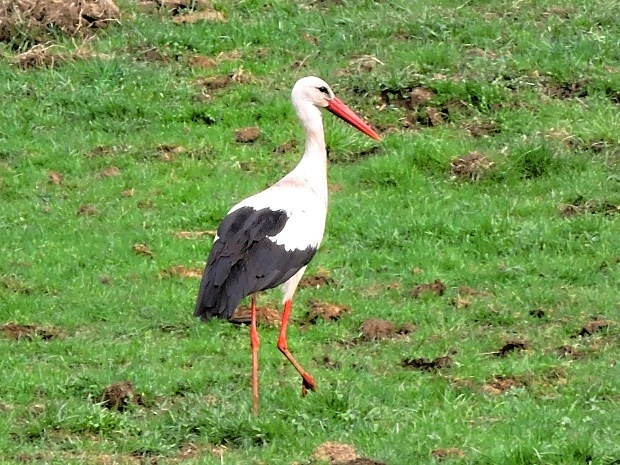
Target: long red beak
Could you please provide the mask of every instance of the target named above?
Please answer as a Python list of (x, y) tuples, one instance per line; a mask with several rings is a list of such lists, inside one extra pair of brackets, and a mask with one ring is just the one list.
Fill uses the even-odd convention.
[(349, 107), (336, 97), (335, 97), (330, 100), (326, 109), (332, 113), (367, 135), (376, 140), (381, 141), (380, 136), (354, 112)]

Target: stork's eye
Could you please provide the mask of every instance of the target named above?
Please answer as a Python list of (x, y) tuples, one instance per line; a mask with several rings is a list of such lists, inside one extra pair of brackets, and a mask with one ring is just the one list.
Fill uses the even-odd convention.
[(323, 86), (319, 87), (318, 86), (318, 90), (323, 93), (329, 95), (329, 93), (327, 87)]

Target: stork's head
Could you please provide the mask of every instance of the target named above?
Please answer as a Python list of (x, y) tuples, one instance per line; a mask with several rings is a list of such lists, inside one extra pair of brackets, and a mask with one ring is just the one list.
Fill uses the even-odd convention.
[(292, 98), (294, 105), (298, 110), (309, 103), (319, 108), (325, 108), (357, 129), (376, 140), (381, 140), (378, 134), (340, 100), (336, 97), (328, 84), (320, 78), (313, 76), (308, 76), (298, 80), (294, 86), (292, 92)]

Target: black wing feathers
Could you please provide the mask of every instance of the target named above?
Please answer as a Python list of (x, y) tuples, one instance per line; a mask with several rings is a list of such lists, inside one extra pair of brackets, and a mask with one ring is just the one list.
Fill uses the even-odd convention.
[(276, 235), (283, 230), (288, 219), (287, 213), (282, 210), (272, 210), (267, 208), (256, 210), (251, 207), (243, 207), (227, 215), (218, 228), (218, 239), (214, 243), (208, 258), (202, 280), (194, 314), (204, 320), (214, 317), (229, 319), (244, 297), (255, 292), (275, 287), (285, 282), (310, 261), (317, 249), (310, 247), (305, 250), (286, 251), (284, 247), (273, 242), (266, 237)]

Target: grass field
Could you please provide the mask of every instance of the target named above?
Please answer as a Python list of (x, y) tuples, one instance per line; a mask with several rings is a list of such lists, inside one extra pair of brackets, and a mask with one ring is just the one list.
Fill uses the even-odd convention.
[[(194, 22), (126, 0), (120, 4), (122, 20), (87, 40), (54, 33), (46, 39), (47, 65), (27, 66), (20, 60), (32, 42), (26, 35), (0, 46), (0, 365), (0, 463), (101, 464), (323, 464), (312, 452), (327, 441), (353, 446), (360, 458), (350, 464), (619, 464), (620, 455), (620, 2), (602, 0), (438, 1), (222, 1), (203, 8), (209, 18)], [(277, 326), (261, 326), (261, 414), (251, 416), (249, 329), (216, 320), (203, 325), (191, 316), (199, 280), (213, 238), (209, 234), (235, 202), (268, 186), (297, 164), (304, 139), (289, 101), (292, 84), (304, 75), (318, 75), (384, 136), (381, 144), (363, 136), (330, 115), (324, 115), (329, 151), (330, 209), (325, 241), (306, 273), (323, 284), (298, 289), (289, 341), (291, 350), (316, 378), (320, 390), (301, 398), (299, 377), (276, 349)], [(129, 381), (136, 390), (119, 409), (109, 408), (101, 394), (109, 385)], [(311, 318), (319, 303), (347, 307), (339, 320)], [(384, 322), (384, 338), (367, 336), (370, 317), (408, 327), (401, 335)], [(252, 142), (237, 142), (235, 130), (256, 126), (261, 132)], [(279, 291), (259, 295), (259, 305), (280, 309)]]

